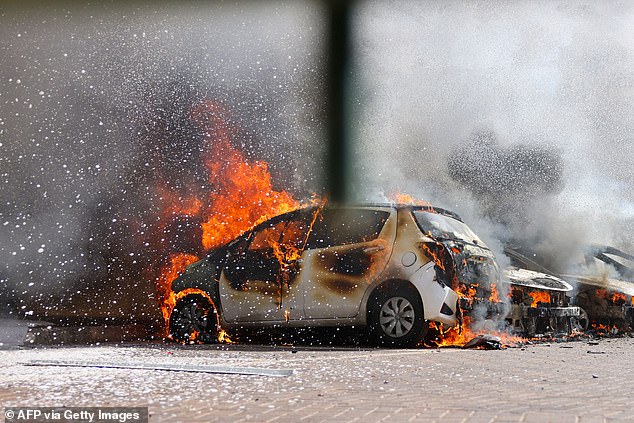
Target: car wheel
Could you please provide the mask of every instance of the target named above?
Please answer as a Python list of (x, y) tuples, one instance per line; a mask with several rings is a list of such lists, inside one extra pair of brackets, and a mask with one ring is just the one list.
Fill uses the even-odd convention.
[(176, 341), (181, 343), (196, 342), (211, 343), (216, 341), (218, 332), (217, 323), (216, 310), (207, 299), (200, 295), (189, 295), (179, 300), (171, 314), (169, 324), (171, 337)]
[(403, 288), (389, 293), (379, 293), (374, 296), (370, 304), (369, 315), (370, 330), (378, 345), (392, 347), (413, 347), (421, 343), (425, 336), (427, 327), (423, 317), (423, 305), (417, 293), (412, 289)]

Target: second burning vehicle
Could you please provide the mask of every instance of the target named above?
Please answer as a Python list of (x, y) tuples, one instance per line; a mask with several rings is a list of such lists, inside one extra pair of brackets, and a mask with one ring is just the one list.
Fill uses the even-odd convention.
[[(348, 207), (320, 206), (301, 209), (275, 217), (257, 226), (188, 267), (171, 285), (179, 299), (170, 317), (170, 334), (178, 341), (214, 341), (222, 327), (228, 330), (250, 327), (307, 327), (348, 326), (365, 327), (372, 338), (380, 345), (404, 347), (419, 345), (425, 337), (430, 320), (448, 326), (462, 325), (461, 303), (473, 306), (475, 298), (491, 297), (499, 283), (499, 271), (491, 251), (458, 216), (448, 211), (428, 206), (394, 205), (365, 205)], [(490, 298), (486, 311), (504, 309), (503, 302)]]

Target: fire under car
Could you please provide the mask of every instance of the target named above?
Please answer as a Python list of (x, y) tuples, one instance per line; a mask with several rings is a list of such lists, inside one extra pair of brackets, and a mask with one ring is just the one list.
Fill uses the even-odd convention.
[[(457, 215), (449, 211), (429, 206), (394, 205), (365, 205), (345, 207), (318, 206), (301, 209), (275, 217), (246, 232), (226, 245), (212, 251), (203, 259), (190, 265), (171, 285), (178, 299), (170, 318), (170, 336), (178, 342), (214, 342), (223, 328), (229, 331), (246, 328), (355, 326), (365, 328), (371, 340), (382, 346), (411, 347), (423, 343), (430, 321), (453, 327), (462, 323), (462, 308), (468, 313), (473, 310), (474, 299), (465, 302), (465, 290), (478, 287), (474, 292), (490, 294), (495, 285), (500, 283), (500, 273), (492, 252)], [(487, 309), (490, 314), (501, 313), (507, 301), (489, 301)]]

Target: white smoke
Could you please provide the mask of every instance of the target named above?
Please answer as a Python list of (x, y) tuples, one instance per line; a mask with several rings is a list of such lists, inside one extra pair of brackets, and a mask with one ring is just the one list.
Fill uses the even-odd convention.
[[(557, 256), (555, 265), (562, 269), (573, 264), (572, 251), (590, 243), (603, 243), (634, 251), (633, 205), (634, 201), (634, 83), (634, 5), (626, 2), (506, 2), (482, 1), (435, 1), (367, 2), (358, 7), (355, 45), (359, 47), (355, 69), (359, 74), (355, 113), (358, 117), (355, 150), (358, 194), (361, 199), (373, 199), (375, 191), (405, 191), (458, 212), (488, 242), (522, 239), (543, 253)], [(522, 148), (548, 152), (562, 163), (561, 186), (558, 190), (535, 190), (527, 186), (511, 194), (494, 197), (503, 213), (491, 213), (491, 197), (453, 179), (449, 165), (454, 154), (473, 144), (474, 135), (486, 130), (492, 134), (500, 151)], [(511, 178), (500, 165), (481, 172)]]

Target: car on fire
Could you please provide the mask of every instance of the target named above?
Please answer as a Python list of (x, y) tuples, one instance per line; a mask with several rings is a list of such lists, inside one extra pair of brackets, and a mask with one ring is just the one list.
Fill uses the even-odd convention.
[(313, 206), (277, 216), (260, 224), (187, 267), (171, 286), (177, 300), (169, 320), (170, 337), (179, 342), (212, 342), (223, 338), (224, 330), (237, 331), (247, 328), (363, 327), (374, 342), (381, 346), (410, 347), (422, 344), (432, 321), (447, 327), (461, 326), (464, 320), (477, 316), (493, 322), (513, 333), (529, 337), (544, 334), (570, 333), (580, 327), (581, 308), (570, 304), (568, 295), (573, 287), (555, 276), (524, 269), (499, 269), (492, 251), (455, 213), (436, 207), (391, 204), (356, 206)]
[[(452, 327), (462, 320), (456, 283), (459, 276), (473, 281), (500, 277), (493, 253), (457, 215), (449, 211), (429, 206), (388, 205), (334, 206), (330, 205), (304, 208), (278, 216), (262, 223), (192, 264), (171, 285), (179, 299), (170, 317), (170, 335), (180, 343), (194, 340), (208, 342), (215, 340), (221, 327), (227, 330), (262, 327), (313, 327), (346, 326), (365, 327), (370, 335), (379, 345), (405, 347), (421, 344), (431, 320)], [(460, 262), (448, 267), (445, 262), (459, 258)]]
[(588, 329), (603, 330), (614, 332), (630, 332), (634, 330), (634, 256), (612, 246), (600, 245), (590, 245), (582, 247), (583, 257), (579, 258), (575, 268), (576, 273), (562, 273), (548, 267), (548, 260), (526, 246), (507, 245), (504, 252), (511, 260), (512, 264), (527, 269), (554, 275), (575, 285), (574, 304), (581, 310), (578, 318), (571, 320), (578, 330), (583, 331)]

